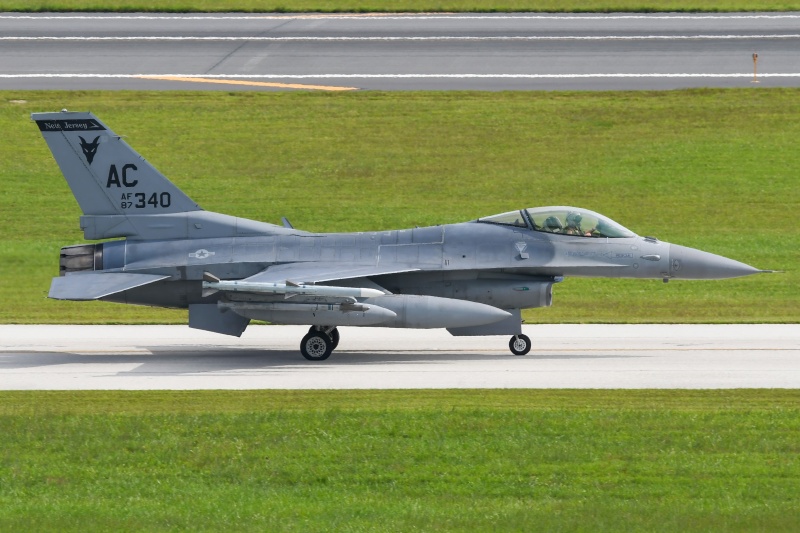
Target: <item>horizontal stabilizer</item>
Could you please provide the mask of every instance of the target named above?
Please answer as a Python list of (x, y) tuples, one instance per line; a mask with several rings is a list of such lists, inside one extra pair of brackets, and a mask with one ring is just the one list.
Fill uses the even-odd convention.
[(164, 275), (138, 274), (132, 273), (107, 273), (92, 272), (88, 273), (79, 273), (53, 278), (48, 298), (63, 300), (95, 300), (127, 290), (159, 281), (171, 277)]

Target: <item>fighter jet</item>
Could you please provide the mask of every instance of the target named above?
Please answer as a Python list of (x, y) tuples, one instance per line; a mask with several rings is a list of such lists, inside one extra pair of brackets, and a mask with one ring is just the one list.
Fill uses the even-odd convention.
[(521, 330), (521, 309), (551, 306), (553, 286), (567, 276), (706, 280), (745, 276), (763, 271), (731, 259), (636, 234), (597, 212), (569, 206), (524, 208), (461, 223), (387, 231), (348, 233), (313, 233), (293, 228), (286, 220), (280, 226), (203, 210), (90, 112), (61, 112), (32, 114), (81, 209), (80, 225), (86, 240), (103, 240), (97, 243), (66, 246), (60, 252), (60, 276), (53, 279), (48, 297), (63, 300), (95, 300), (162, 307), (188, 309), (188, 327), (240, 337), (251, 320), (311, 326), (299, 344), (302, 355), (313, 362), (327, 359), (340, 341), (338, 326), (409, 328), (445, 328), (454, 336), (510, 335), (509, 348), (514, 355), (528, 354), (532, 342)]

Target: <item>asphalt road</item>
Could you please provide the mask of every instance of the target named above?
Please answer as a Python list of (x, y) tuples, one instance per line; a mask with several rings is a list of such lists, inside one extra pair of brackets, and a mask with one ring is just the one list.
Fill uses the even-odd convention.
[(488, 388), (668, 388), (695, 389), (736, 388), (800, 388), (800, 325), (541, 325), (523, 326), (535, 345), (528, 357), (511, 356), (505, 337), (454, 338), (442, 330), (398, 330), (374, 328), (341, 328), (341, 345), (327, 361), (311, 363), (299, 354), (299, 340), (308, 328), (293, 326), (252, 326), (238, 339), (177, 326), (0, 326), (0, 390), (159, 389), (357, 389)]
[(800, 13), (747, 14), (559, 15), (510, 14), (422, 15), (214, 15), (0, 14), (0, 89), (158, 89), (283, 90), (294, 88), (408, 90), (412, 89), (545, 90), (666, 89), (693, 87), (751, 87), (754, 74), (753, 52), (758, 54), (759, 87), (800, 86)]

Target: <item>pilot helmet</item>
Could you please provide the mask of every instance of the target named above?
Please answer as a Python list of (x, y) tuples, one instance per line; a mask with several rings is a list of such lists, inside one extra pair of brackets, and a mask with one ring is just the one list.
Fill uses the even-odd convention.
[(544, 224), (545, 228), (553, 230), (556, 229), (562, 229), (563, 225), (558, 218), (554, 216), (551, 216), (546, 219)]
[(578, 213), (569, 213), (566, 218), (567, 226), (570, 227), (579, 227), (580, 223), (582, 220), (582, 216)]

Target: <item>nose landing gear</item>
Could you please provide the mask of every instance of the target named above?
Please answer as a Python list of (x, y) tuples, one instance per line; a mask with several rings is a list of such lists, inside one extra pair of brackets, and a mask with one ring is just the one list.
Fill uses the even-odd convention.
[(531, 349), (532, 345), (531, 341), (529, 337), (523, 334), (512, 336), (509, 343), (509, 348), (514, 355), (521, 356), (526, 355)]

